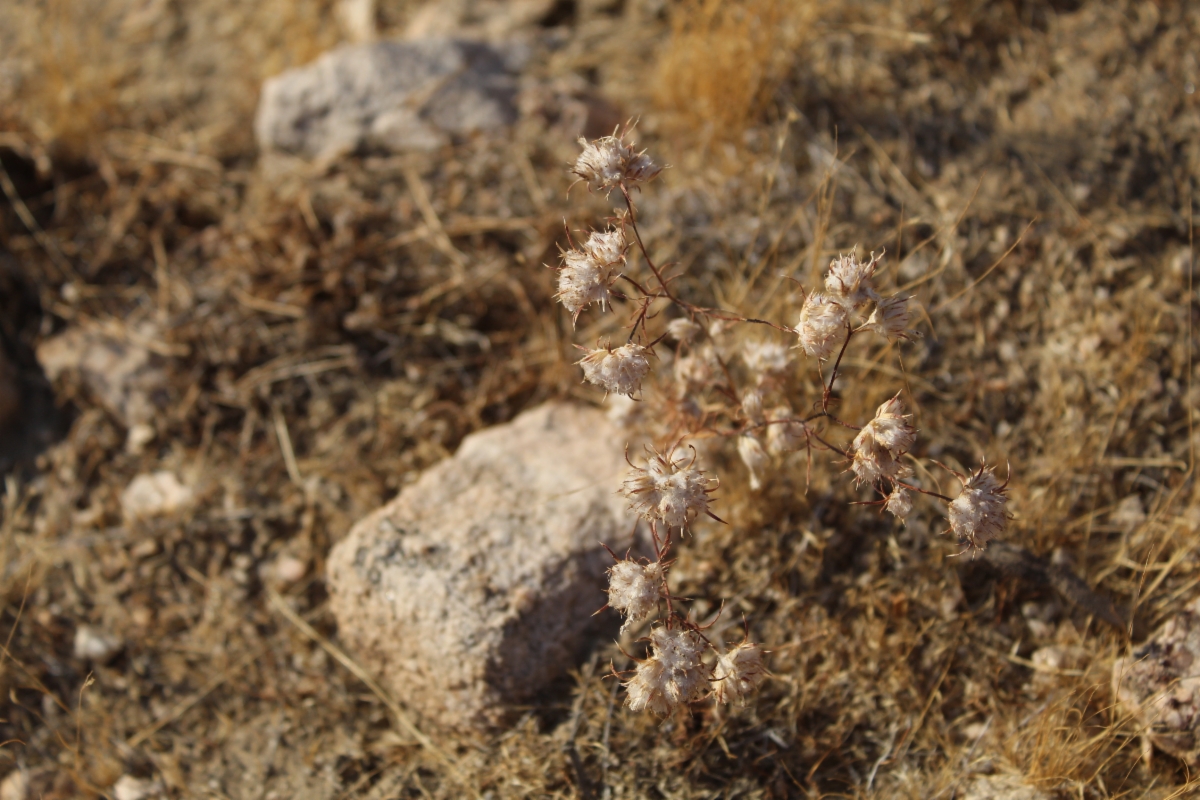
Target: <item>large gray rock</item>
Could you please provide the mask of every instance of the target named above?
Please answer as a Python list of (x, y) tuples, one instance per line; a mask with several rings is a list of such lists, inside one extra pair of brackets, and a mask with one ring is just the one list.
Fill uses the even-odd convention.
[(262, 150), (280, 149), (310, 157), (326, 158), (361, 149), (392, 151), (432, 149), (470, 133), (500, 129), (516, 120), (516, 83), (500, 53), (485, 44), (442, 38), (432, 38), (419, 41), (394, 41), (342, 46), (325, 54), (308, 66), (287, 71), (264, 82), (255, 124), (256, 137)]
[(526, 701), (573, 664), (588, 635), (591, 614), (605, 603), (605, 570), (613, 562), (598, 542), (624, 549), (634, 522), (616, 491), (625, 470), (622, 433), (597, 409), (552, 402), (525, 413), (511, 422), (466, 437), (457, 454), (427, 471), (388, 505), (359, 522), (329, 556), (328, 580), (340, 638), (395, 696), (433, 722), (452, 728), (485, 727), (503, 721), (505, 706)]
[(1192, 765), (1200, 765), (1200, 598), (1170, 619), (1145, 642), (1128, 656), (1115, 660), (1112, 676), (1113, 691), (1119, 705), (1133, 717), (1146, 745), (1152, 744)]

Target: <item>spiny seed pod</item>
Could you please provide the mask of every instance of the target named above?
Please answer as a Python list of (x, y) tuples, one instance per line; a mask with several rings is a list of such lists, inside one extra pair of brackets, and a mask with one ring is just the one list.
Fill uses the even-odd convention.
[(684, 528), (700, 514), (708, 512), (708, 494), (716, 489), (716, 481), (708, 479), (691, 463), (680, 457), (669, 457), (650, 448), (646, 467), (632, 467), (624, 481), (620, 492), (630, 503), (631, 510), (649, 522), (660, 521), (671, 527)]
[(967, 476), (957, 475), (964, 488), (959, 496), (949, 504), (948, 515), (952, 532), (957, 536), (959, 541), (973, 554), (986, 548), (989, 542), (1001, 535), (1007, 521), (1006, 496), (1007, 480), (1002, 485), (995, 475), (994, 468), (982, 464), (976, 472)]
[(650, 351), (641, 345), (630, 343), (612, 350), (608, 345), (602, 343), (597, 349), (589, 351), (585, 357), (578, 362), (582, 367), (586, 381), (604, 388), (606, 392), (631, 396), (640, 390), (642, 380), (648, 372), (650, 367), (647, 355)]
[(719, 656), (713, 675), (713, 696), (718, 703), (727, 704), (735, 702), (743, 705), (746, 699), (763, 681), (767, 675), (763, 660), (763, 652), (758, 645), (747, 641), (739, 644), (726, 653)]
[(660, 563), (654, 562), (644, 565), (627, 559), (619, 561), (609, 569), (610, 583), (608, 591), (608, 605), (623, 615), (625, 621), (621, 629), (622, 633), (631, 626), (649, 619), (655, 610), (659, 599), (663, 576), (663, 568)]
[(697, 699), (705, 693), (711, 673), (700, 660), (707, 643), (693, 631), (658, 627), (650, 633), (651, 652), (649, 657), (638, 663), (634, 676), (624, 683), (628, 693), (626, 704), (635, 712), (647, 709), (663, 717), (677, 706)]
[(823, 360), (831, 355), (838, 340), (846, 331), (848, 316), (845, 308), (829, 297), (815, 292), (808, 295), (802, 308), (797, 329), (800, 346), (807, 355)]
[(750, 482), (750, 488), (754, 491), (760, 490), (762, 486), (762, 480), (765, 475), (770, 464), (770, 457), (758, 437), (752, 434), (744, 434), (738, 437), (738, 449), (739, 455), (749, 470)]
[(854, 252), (848, 255), (841, 255), (832, 261), (825, 280), (825, 286), (831, 297), (840, 304), (844, 305), (848, 310), (860, 307), (870, 301), (878, 299), (871, 283), (877, 264), (881, 257), (877, 257), (873, 254), (868, 262), (860, 262)]
[(578, 141), (584, 148), (570, 171), (587, 184), (591, 190), (607, 192), (621, 184), (631, 185), (651, 180), (659, 174), (662, 168), (654, 164), (644, 151), (636, 152), (624, 142), (621, 136), (614, 135), (600, 138), (590, 142), (582, 138)]
[(897, 295), (879, 300), (864, 326), (890, 341), (910, 340), (918, 336), (918, 332), (909, 329), (910, 317), (908, 303), (911, 297)]
[(593, 232), (580, 248), (562, 251), (560, 256), (563, 263), (559, 273), (559, 290), (556, 296), (572, 315), (573, 325), (584, 307), (597, 302), (603, 310), (611, 301), (610, 289), (625, 265), (625, 255), (628, 245), (623, 231), (618, 228), (605, 232)]

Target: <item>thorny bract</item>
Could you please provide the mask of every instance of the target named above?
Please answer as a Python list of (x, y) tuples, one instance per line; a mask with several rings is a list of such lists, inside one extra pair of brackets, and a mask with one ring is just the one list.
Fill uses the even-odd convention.
[[(954, 471), (963, 488), (955, 499), (918, 486), (910, 462), (917, 435), (899, 392), (879, 406), (873, 418), (858, 426), (836, 416), (834, 392), (844, 354), (857, 334), (873, 334), (889, 342), (907, 341), (919, 335), (910, 326), (910, 295), (881, 296), (874, 281), (883, 254), (862, 261), (854, 251), (832, 260), (821, 291), (805, 292), (793, 327), (694, 304), (679, 296), (663, 266), (654, 263), (643, 241), (631, 190), (659, 175), (661, 168), (628, 141), (629, 128), (591, 142), (580, 139), (584, 149), (570, 171), (592, 191), (618, 192), (625, 202), (606, 227), (560, 253), (557, 296), (576, 323), (581, 312), (593, 304), (607, 311), (622, 303), (630, 312), (627, 342), (616, 347), (602, 340), (579, 361), (585, 380), (615, 395), (639, 400), (650, 378), (667, 394), (667, 402), (653, 407), (667, 412), (655, 446), (631, 467), (619, 490), (639, 517), (650, 525), (653, 560), (613, 557), (607, 606), (625, 617), (622, 632), (650, 620), (649, 655), (623, 676), (629, 708), (665, 715), (674, 708), (709, 696), (719, 703), (743, 702), (766, 678), (762, 647), (748, 639), (726, 648), (706, 637), (707, 627), (694, 622), (668, 588), (672, 546), (702, 514), (720, 520), (709, 507), (719, 481), (701, 469), (696, 443), (715, 437), (736, 437), (738, 454), (749, 472), (750, 489), (758, 491), (770, 477), (777, 456), (793, 450), (825, 451), (839, 455), (856, 486), (868, 486), (880, 496), (874, 503), (903, 522), (913, 509), (914, 492), (946, 502), (949, 527), (967, 554), (976, 555), (1001, 533), (1007, 520), (1005, 487), (986, 463), (967, 476)], [(794, 349), (813, 360), (821, 385), (820, 398), (807, 414), (797, 414), (780, 378), (791, 368)], [(772, 337), (731, 344), (728, 334), (733, 325), (762, 325)], [(675, 342), (670, 371), (652, 369), (664, 341)], [(740, 358), (753, 384), (739, 386), (730, 362)], [(850, 441), (839, 446), (830, 433), (838, 428), (854, 433)], [(635, 269), (629, 256), (634, 247), (649, 274)], [(663, 311), (676, 316), (657, 329), (658, 318)], [(797, 339), (789, 349), (780, 334)], [(828, 378), (821, 367), (832, 358)]]

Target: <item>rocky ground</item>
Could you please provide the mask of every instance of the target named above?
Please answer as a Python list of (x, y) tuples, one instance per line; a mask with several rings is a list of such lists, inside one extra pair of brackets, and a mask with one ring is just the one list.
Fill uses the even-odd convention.
[[(1200, 23), (1185, 3), (942, 3), (598, 0), (304, 2), (18, 2), (0, 8), (0, 584), (2, 599), (0, 798), (586, 797), (1174, 798), (1196, 792), (1192, 604), (1199, 582), (1192, 210), (1200, 168)], [(920, 341), (849, 357), (840, 413), (860, 418), (902, 386), (916, 409), (921, 455), (969, 468), (982, 457), (1011, 464), (1009, 548), (993, 559), (960, 559), (938, 504), (920, 504), (905, 528), (862, 505), (831, 453), (784, 462), (757, 493), (728, 446), (706, 452), (723, 483), (714, 507), (728, 525), (703, 525), (680, 547), (674, 591), (768, 645), (772, 677), (744, 709), (697, 708), (662, 720), (628, 711), (609, 672), (640, 646), (581, 615), (573, 668), (498, 710), (493, 727), (451, 730), (418, 703), (408, 707), (335, 621), (326, 563), (353, 527), (458, 449), (461, 440), (553, 399), (602, 404), (580, 381), (573, 344), (616, 332), (621, 319), (591, 314), (573, 331), (548, 269), (570, 229), (594, 224), (614, 203), (567, 185), (578, 135), (598, 136), (637, 117), (639, 143), (671, 167), (638, 198), (650, 251), (684, 271), (678, 291), (792, 325), (800, 296), (839, 251), (887, 249), (883, 282), (913, 292), (925, 310)], [(424, 58), (413, 82), (375, 83), (318, 58), (339, 43), (389, 40), (388, 59)], [(335, 92), (278, 90), (286, 70), (315, 62), (341, 82)], [(317, 104), (265, 120), (258, 101)], [(394, 99), (367, 114), (357, 95)]]

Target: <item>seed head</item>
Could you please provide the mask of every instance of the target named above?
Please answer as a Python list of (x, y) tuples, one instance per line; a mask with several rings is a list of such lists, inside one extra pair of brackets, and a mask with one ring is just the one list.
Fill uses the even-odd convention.
[(890, 494), (887, 495), (884, 504), (884, 508), (902, 521), (906, 520), (907, 516), (912, 512), (912, 500), (909, 490), (901, 486), (895, 486)]
[(890, 341), (905, 340), (910, 340), (918, 336), (918, 332), (909, 329), (910, 318), (908, 305), (908, 301), (913, 298), (897, 295), (877, 301), (876, 306), (864, 326)]
[(1006, 510), (1007, 498), (1005, 494), (1007, 482), (1001, 484), (995, 475), (994, 468), (982, 464), (976, 472), (967, 476), (958, 476), (963, 485), (963, 489), (959, 496), (949, 504), (948, 516), (952, 532), (957, 536), (959, 541), (973, 554), (986, 548), (989, 542), (1001, 535), (1008, 517)]
[(578, 363), (582, 366), (585, 380), (601, 387), (611, 393), (631, 396), (640, 390), (642, 380), (649, 370), (648, 349), (638, 344), (630, 343), (614, 349), (602, 342), (598, 348), (590, 351)]
[(618, 228), (603, 232), (592, 232), (580, 248), (566, 250), (561, 253), (562, 266), (559, 273), (559, 290), (556, 296), (571, 313), (573, 324), (583, 308), (592, 303), (599, 303), (602, 309), (611, 302), (611, 288), (625, 264), (625, 255), (628, 245), (623, 231)]
[(600, 138), (590, 142), (582, 138), (578, 140), (584, 149), (570, 171), (587, 184), (591, 190), (609, 192), (620, 184), (631, 185), (651, 180), (662, 171), (644, 152), (636, 152), (624, 142), (621, 136), (614, 135)]
[(738, 439), (738, 449), (739, 455), (748, 468), (750, 475), (750, 487), (754, 492), (762, 488), (762, 480), (770, 464), (770, 457), (759, 439), (754, 434), (743, 434)]
[(701, 390), (711, 384), (715, 366), (712, 348), (706, 343), (699, 348), (676, 357), (673, 364), (673, 371), (675, 380), (681, 393), (686, 394)]
[[(768, 451), (772, 454), (777, 455), (787, 452), (798, 450), (806, 444), (803, 425), (798, 422), (773, 422), (765, 426)], [(789, 419), (794, 416), (793, 410), (788, 406), (784, 405), (773, 408), (768, 415), (768, 420), (780, 420)]]
[(624, 683), (628, 693), (626, 704), (635, 712), (647, 709), (663, 717), (677, 705), (697, 699), (705, 693), (711, 673), (700, 660), (706, 646), (703, 638), (691, 631), (658, 627), (650, 632), (651, 653), (648, 658), (638, 663), (634, 676)]
[(725, 704), (735, 702), (744, 705), (747, 696), (761, 684), (767, 675), (763, 662), (763, 653), (759, 645), (746, 641), (736, 646), (727, 653), (719, 656), (713, 675), (713, 695), (717, 702)]
[(741, 404), (742, 410), (748, 420), (754, 424), (759, 424), (764, 420), (762, 401), (762, 393), (756, 389), (747, 391), (743, 396)]
[(857, 483), (878, 486), (883, 481), (893, 482), (909, 475), (909, 469), (899, 461), (915, 442), (916, 432), (908, 422), (908, 416), (903, 414), (902, 404), (898, 395), (887, 401), (878, 408), (876, 415), (859, 433), (852, 442), (851, 451), (852, 455), (851, 468)]
[(624, 481), (620, 492), (630, 503), (631, 510), (648, 521), (661, 521), (669, 527), (685, 528), (700, 514), (708, 511), (708, 494), (716, 488), (715, 482), (704, 477), (704, 473), (680, 455), (669, 457), (650, 448), (646, 467), (632, 467)]
[(832, 261), (825, 280), (825, 286), (831, 297), (848, 309), (857, 308), (878, 297), (870, 283), (881, 256), (877, 257), (873, 254), (868, 262), (860, 262), (855, 252), (848, 255), (841, 255)]
[(759, 377), (760, 382), (765, 378), (783, 373), (787, 368), (790, 358), (788, 350), (783, 344), (772, 340), (747, 342), (743, 354), (743, 359), (748, 367)]
[(824, 360), (831, 355), (838, 339), (845, 331), (848, 319), (847, 310), (831, 297), (814, 292), (807, 297), (801, 311), (798, 327), (798, 334), (800, 346), (807, 355)]
[(608, 605), (622, 614), (625, 619), (621, 631), (650, 618), (657, 606), (663, 575), (663, 569), (660, 563), (654, 562), (644, 565), (627, 559), (619, 561), (609, 569), (610, 583), (608, 591)]
[(702, 327), (698, 324), (691, 320), (686, 318), (677, 318), (668, 323), (667, 328), (668, 337), (675, 341), (682, 343), (690, 343), (696, 340), (703, 331)]

